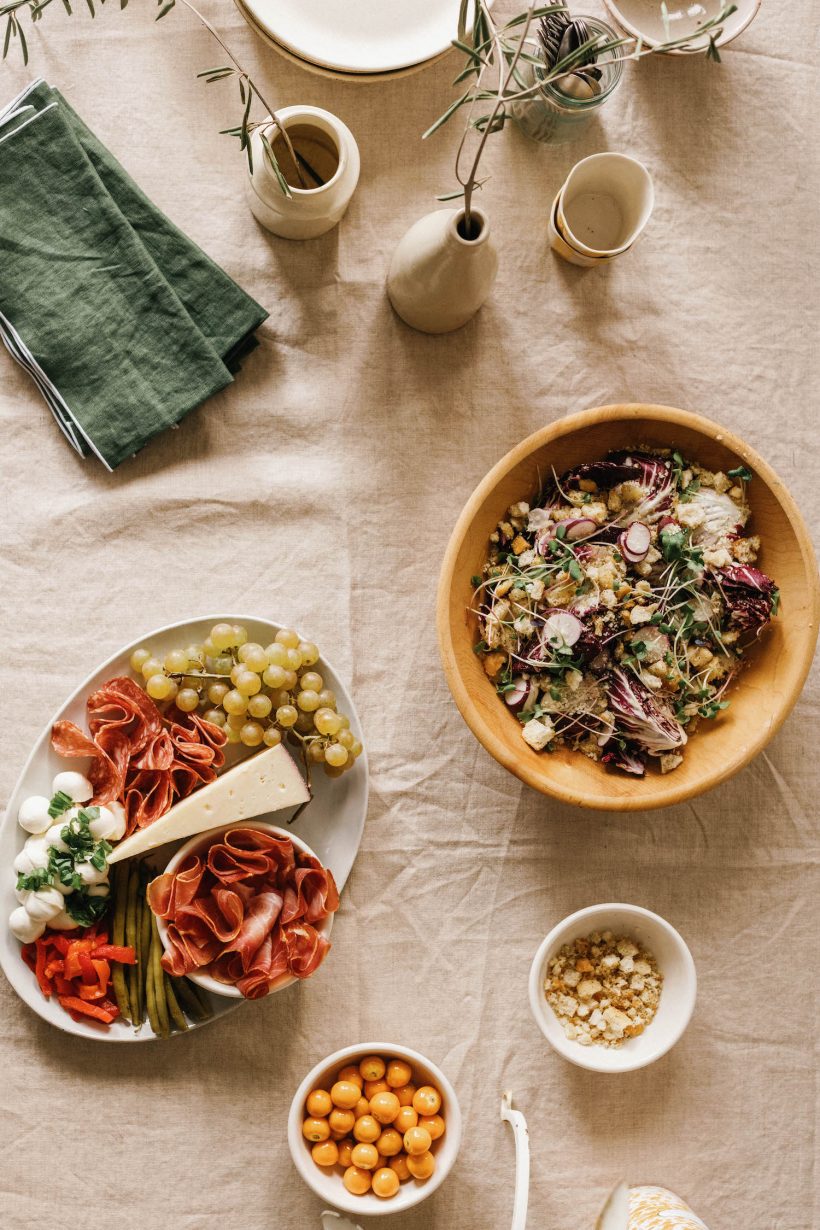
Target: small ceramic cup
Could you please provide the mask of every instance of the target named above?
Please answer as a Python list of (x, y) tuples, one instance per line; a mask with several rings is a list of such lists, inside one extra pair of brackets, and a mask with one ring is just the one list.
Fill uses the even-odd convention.
[[(566, 1059), (580, 1067), (599, 1072), (627, 1072), (646, 1066), (663, 1056), (683, 1035), (694, 1010), (697, 985), (695, 966), (690, 951), (680, 934), (663, 918), (641, 907), (622, 903), (610, 903), (584, 908), (567, 917), (547, 935), (537, 950), (530, 970), (529, 995), (531, 1010), (539, 1028), (552, 1047)], [(653, 953), (664, 979), (656, 1015), (641, 1035), (627, 1039), (620, 1047), (609, 1048), (598, 1045), (583, 1045), (567, 1037), (563, 1026), (546, 999), (544, 988), (548, 963), (563, 945), (599, 930), (627, 936)]]
[(251, 211), (260, 223), (273, 234), (290, 239), (307, 239), (320, 236), (336, 226), (345, 213), (358, 181), (360, 170), (359, 149), (351, 131), (338, 117), (320, 108), (308, 106), (282, 108), (277, 114), (287, 131), (300, 164), (304, 187), (297, 186), (299, 177), (280, 135), (269, 124), (266, 133), (290, 187), (291, 196), (285, 196), (277, 180), (262, 141), (262, 127), (254, 129), (251, 136), (253, 167), (248, 176), (247, 191)]
[(599, 153), (583, 159), (572, 168), (553, 205), (548, 226), (551, 247), (565, 260), (585, 268), (614, 259), (632, 247), (649, 220), (654, 204), (654, 191), (651, 177), (643, 164), (626, 155), (615, 153)]

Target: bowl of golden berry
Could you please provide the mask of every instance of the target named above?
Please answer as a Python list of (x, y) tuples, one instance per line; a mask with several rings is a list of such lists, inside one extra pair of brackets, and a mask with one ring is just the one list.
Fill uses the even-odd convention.
[(373, 1043), (342, 1048), (315, 1066), (306, 1076), (293, 1098), (288, 1121), (288, 1140), (294, 1163), (302, 1178), (320, 1198), (339, 1209), (366, 1217), (407, 1210), (432, 1194), (447, 1177), (457, 1157), (461, 1138), (461, 1116), (455, 1092), (445, 1074), (422, 1054), (394, 1043)]

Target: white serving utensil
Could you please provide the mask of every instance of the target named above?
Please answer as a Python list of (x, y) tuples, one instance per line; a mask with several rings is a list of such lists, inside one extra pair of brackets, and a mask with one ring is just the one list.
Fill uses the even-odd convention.
[(528, 1127), (523, 1113), (512, 1108), (512, 1092), (506, 1091), (502, 1094), (501, 1105), (501, 1119), (510, 1124), (514, 1136), (516, 1163), (512, 1230), (525, 1230), (528, 1207), (530, 1168), (530, 1157)]

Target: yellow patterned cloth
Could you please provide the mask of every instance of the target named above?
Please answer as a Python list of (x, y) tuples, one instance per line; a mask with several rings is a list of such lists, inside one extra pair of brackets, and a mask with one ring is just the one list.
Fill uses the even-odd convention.
[(629, 1217), (628, 1230), (708, 1230), (703, 1221), (697, 1217), (683, 1200), (667, 1189), (657, 1186), (641, 1186), (629, 1188)]

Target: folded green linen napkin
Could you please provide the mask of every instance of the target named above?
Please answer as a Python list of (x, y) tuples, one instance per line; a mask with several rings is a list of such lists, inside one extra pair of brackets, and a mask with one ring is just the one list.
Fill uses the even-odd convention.
[(70, 442), (83, 456), (92, 450), (111, 470), (230, 381), (243, 356), (257, 344), (252, 332), (267, 318), (267, 313), (155, 207), (55, 89), (38, 80), (0, 112), (0, 337), (14, 358), (29, 371)]

